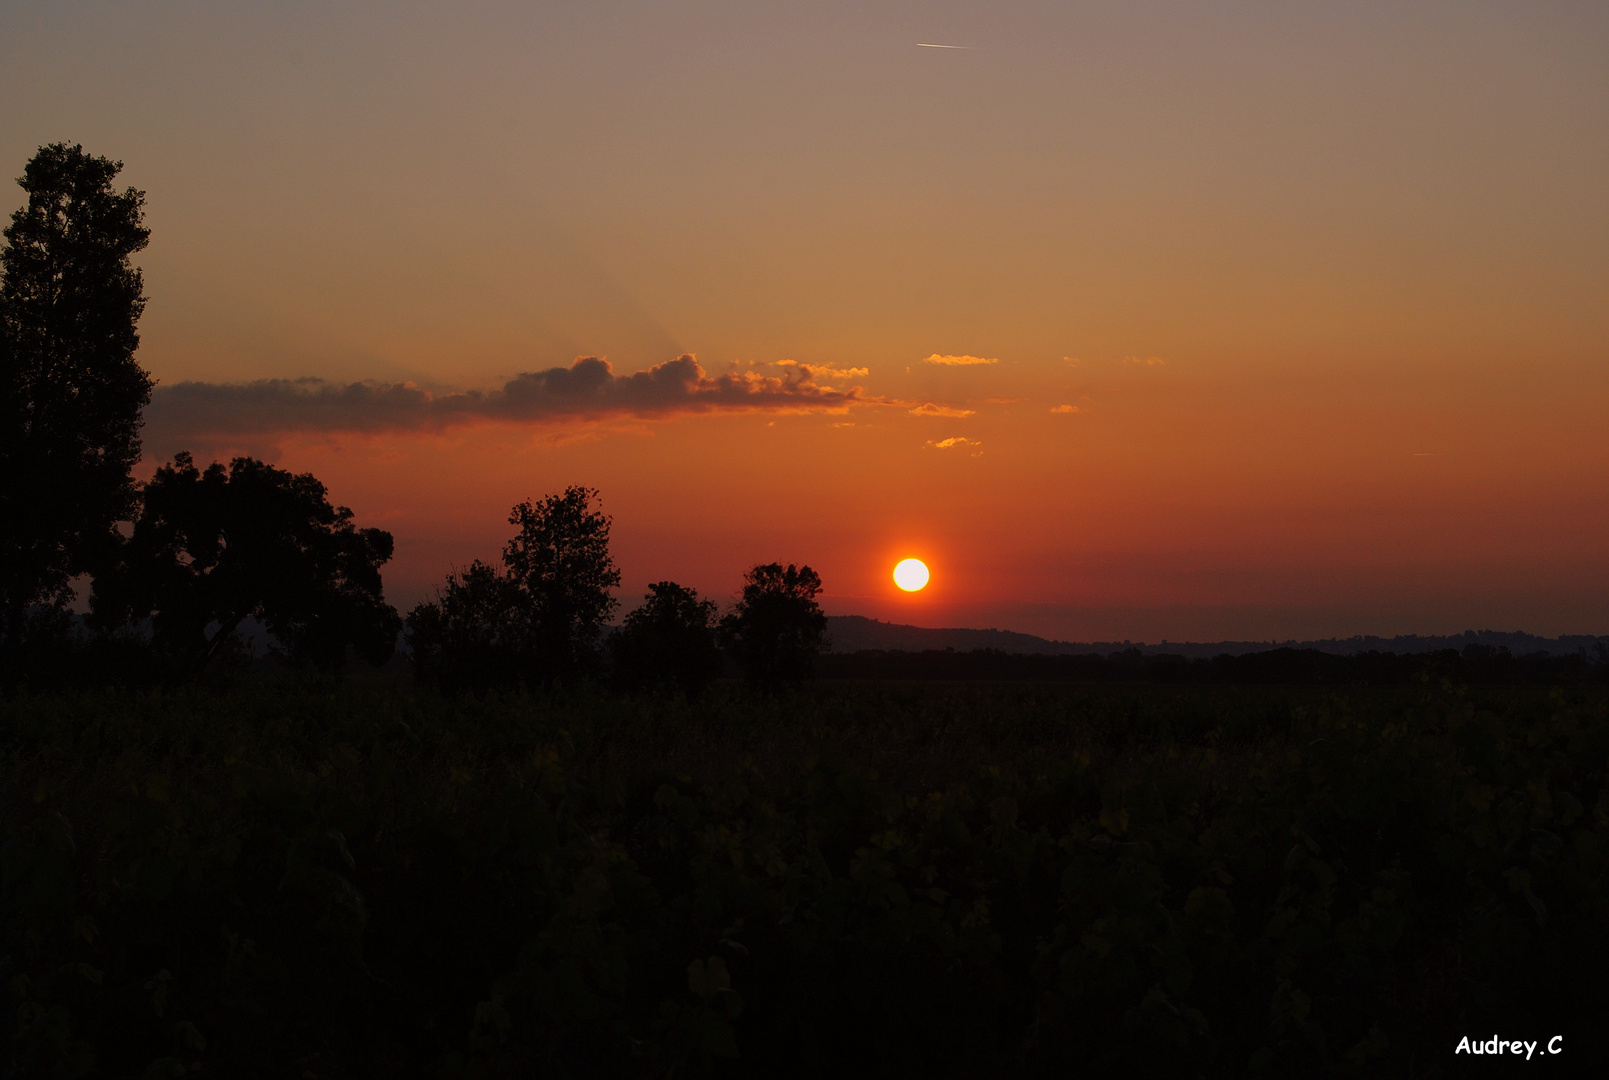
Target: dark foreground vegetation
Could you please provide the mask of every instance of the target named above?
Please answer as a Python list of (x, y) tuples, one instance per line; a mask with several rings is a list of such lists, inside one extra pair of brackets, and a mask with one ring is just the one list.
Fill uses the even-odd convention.
[(0, 702), (4, 886), (0, 922), (6, 1076), (828, 1076), (1445, 1076), (1473, 1063), (1452, 1053), (1462, 1036), (1563, 1040), (1564, 1055), (1530, 1067), (1577, 1074), (1609, 1062), (1609, 911), (1603, 882), (1609, 843), (1609, 707), (1603, 687), (1473, 689), (1429, 679), (1395, 689), (837, 683), (766, 695), (718, 682), (701, 699), (588, 688), (451, 697), (401, 683), (239, 683), (232, 688), (12, 696)]
[(1403, 654), (1373, 651), (1347, 655), (1311, 649), (1279, 648), (1261, 652), (1193, 659), (1167, 654), (1142, 654), (1139, 649), (1088, 655), (1013, 654), (991, 649), (904, 651), (867, 650), (816, 657), (815, 671), (825, 678), (867, 680), (1079, 682), (1084, 683), (1142, 682), (1174, 686), (1203, 685), (1259, 685), (1365, 687), (1411, 686), (1428, 676), (1469, 685), (1568, 686), (1604, 682), (1609, 674), (1609, 657), (1600, 645), (1595, 657), (1583, 652), (1559, 655), (1542, 652), (1516, 656), (1509, 649), (1470, 644), (1463, 649)]

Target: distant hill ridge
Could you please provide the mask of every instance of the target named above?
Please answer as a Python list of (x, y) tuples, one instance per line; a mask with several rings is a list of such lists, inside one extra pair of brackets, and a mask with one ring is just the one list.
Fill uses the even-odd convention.
[(1546, 638), (1522, 632), (1468, 631), (1458, 635), (1440, 636), (1405, 635), (1388, 638), (1371, 636), (1303, 641), (1227, 641), (1206, 643), (1068, 642), (997, 629), (927, 628), (885, 622), (862, 616), (828, 616), (828, 630), (832, 651), (842, 653), (877, 650), (914, 652), (951, 649), (961, 652), (988, 649), (1015, 654), (1072, 655), (1103, 654), (1137, 649), (1144, 655), (1177, 655), (1192, 659), (1263, 652), (1281, 648), (1312, 649), (1339, 655), (1353, 655), (1373, 651), (1402, 654), (1464, 648), (1473, 644), (1495, 649), (1506, 648), (1517, 657), (1540, 652), (1552, 655), (1571, 655), (1582, 651), (1593, 657), (1600, 645), (1609, 647), (1609, 636), (1575, 635)]

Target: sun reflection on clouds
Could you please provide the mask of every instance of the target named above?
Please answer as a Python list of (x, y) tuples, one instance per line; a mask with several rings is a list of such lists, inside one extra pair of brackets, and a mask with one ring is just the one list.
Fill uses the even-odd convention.
[(963, 437), (950, 437), (936, 441), (930, 440), (925, 444), (929, 448), (944, 450), (953, 449), (971, 449), (970, 456), (975, 457), (982, 456), (982, 442)]
[(807, 378), (818, 383), (824, 379), (851, 379), (866, 378), (869, 374), (869, 367), (864, 366), (841, 368), (834, 365), (795, 361), (791, 359), (776, 361), (776, 366), (797, 368), (804, 373)]
[(947, 366), (965, 366), (992, 365), (1000, 363), (998, 358), (984, 358), (967, 354), (957, 355), (943, 355), (935, 353), (923, 359), (923, 363)]

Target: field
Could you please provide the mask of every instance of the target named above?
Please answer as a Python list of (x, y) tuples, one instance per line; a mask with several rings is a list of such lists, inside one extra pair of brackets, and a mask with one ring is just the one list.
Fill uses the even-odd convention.
[(8, 1076), (443, 1076), (1449, 1076), (1486, 1061), (1453, 1055), (1460, 1038), (1563, 1039), (1563, 1055), (1531, 1066), (1554, 1074), (1609, 1063), (1609, 899), (1609, 694), (1602, 685), (1472, 687), (1428, 677), (1405, 687), (1354, 688), (1104, 684), (825, 682), (769, 697), (721, 682), (703, 699), (623, 695), (602, 688), (452, 699), (386, 679), (341, 684), (247, 679), (226, 688), (17, 696), (0, 701), (0, 794), (4, 809), (3, 978)]

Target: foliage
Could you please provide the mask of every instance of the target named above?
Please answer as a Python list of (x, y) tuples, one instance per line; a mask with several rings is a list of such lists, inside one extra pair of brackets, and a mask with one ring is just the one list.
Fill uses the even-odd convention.
[(521, 605), (520, 592), (513, 582), (493, 567), (476, 560), (466, 570), (449, 574), (435, 601), (421, 603), (409, 613), (406, 622), (414, 669), (421, 681), (452, 691), (477, 690), (516, 684), (520, 678), (524, 641), (516, 614)]
[(592, 506), (598, 491), (575, 485), (558, 494), (516, 505), (508, 521), (519, 529), (503, 551), (504, 575), (477, 561), (465, 574), (451, 574), (436, 601), (419, 604), (409, 616), (409, 642), (415, 654), (415, 670), (424, 681), (444, 686), (479, 687), (523, 680), (532, 684), (551, 683), (580, 674), (594, 665), (601, 630), (618, 603), (608, 591), (618, 586), (621, 577), (608, 550), (610, 519)]
[(622, 627), (609, 639), (615, 676), (625, 685), (638, 688), (657, 685), (676, 686), (691, 694), (701, 693), (722, 670), (722, 660), (713, 635), (717, 609), (713, 601), (699, 599), (696, 591), (667, 581), (650, 584), (644, 604), (627, 616)]
[(771, 564), (756, 565), (745, 576), (745, 586), (738, 606), (719, 623), (724, 646), (751, 681), (773, 688), (811, 676), (814, 658), (824, 649), (826, 620), (815, 599), (821, 590), (821, 579), (809, 566)]
[(1604, 1067), (1609, 913), (1603, 886), (1609, 840), (1609, 705), (1602, 691), (1468, 693), (1430, 683), (1416, 691), (1297, 695), (1249, 690), (825, 687), (776, 696), (610, 697), (588, 689), (554, 697), (449, 698), (387, 686), (14, 697), (0, 704), (4, 884), (0, 905), (0, 986), (9, 987), (3, 1050), (15, 1075), (178, 1075), (178, 1067), (227, 1075), (548, 1076), (1449, 1076), (1458, 1036), (1481, 1031), (1563, 1034), (1573, 1072)]
[(70, 578), (95, 567), (136, 500), (130, 470), (139, 457), (140, 412), (149, 399), (152, 382), (133, 357), (139, 342), (136, 326), (144, 305), (141, 274), (128, 258), (146, 246), (149, 231), (143, 224), (144, 194), (130, 187), (119, 194), (111, 185), (122, 164), (85, 154), (81, 147), (58, 143), (39, 148), (18, 182), (28, 194), (27, 205), (13, 213), (0, 256), (0, 542), (0, 643), (21, 638), (31, 605), (61, 606), (71, 597)]
[(1464, 649), (1400, 654), (1375, 651), (1347, 654), (1283, 647), (1259, 652), (1191, 659), (1175, 654), (1143, 654), (1136, 647), (1109, 653), (1059, 655), (1008, 653), (996, 649), (903, 651), (879, 650), (824, 654), (817, 661), (817, 676), (829, 679), (967, 680), (1111, 683), (1151, 683), (1169, 685), (1399, 686), (1416, 685), (1427, 670), (1469, 685), (1570, 685), (1602, 680), (1609, 675), (1609, 664), (1582, 651), (1558, 656), (1542, 652), (1516, 656), (1507, 649), (1489, 649), (1472, 643)]
[(539, 672), (549, 677), (577, 672), (591, 661), (601, 629), (618, 604), (609, 591), (620, 584), (620, 575), (608, 550), (610, 519), (590, 506), (598, 497), (598, 491), (573, 485), (560, 494), (521, 503), (512, 509), (509, 522), (520, 529), (505, 548), (504, 561), (510, 579), (522, 593), (523, 611)]
[(393, 539), (387, 531), (355, 528), (351, 509), (331, 506), (324, 486), (312, 474), (293, 474), (245, 457), (199, 470), (188, 453), (180, 453), (145, 485), (141, 512), (112, 572), (96, 577), (92, 602), (96, 621), (111, 627), (151, 618), (153, 645), (189, 673), (201, 670), (231, 642), (238, 627), (250, 615), (261, 619), (294, 660), (327, 672), (341, 669), (350, 647), (360, 658), (377, 665), (390, 657), (402, 622), (383, 600), (379, 567), (393, 555)]

